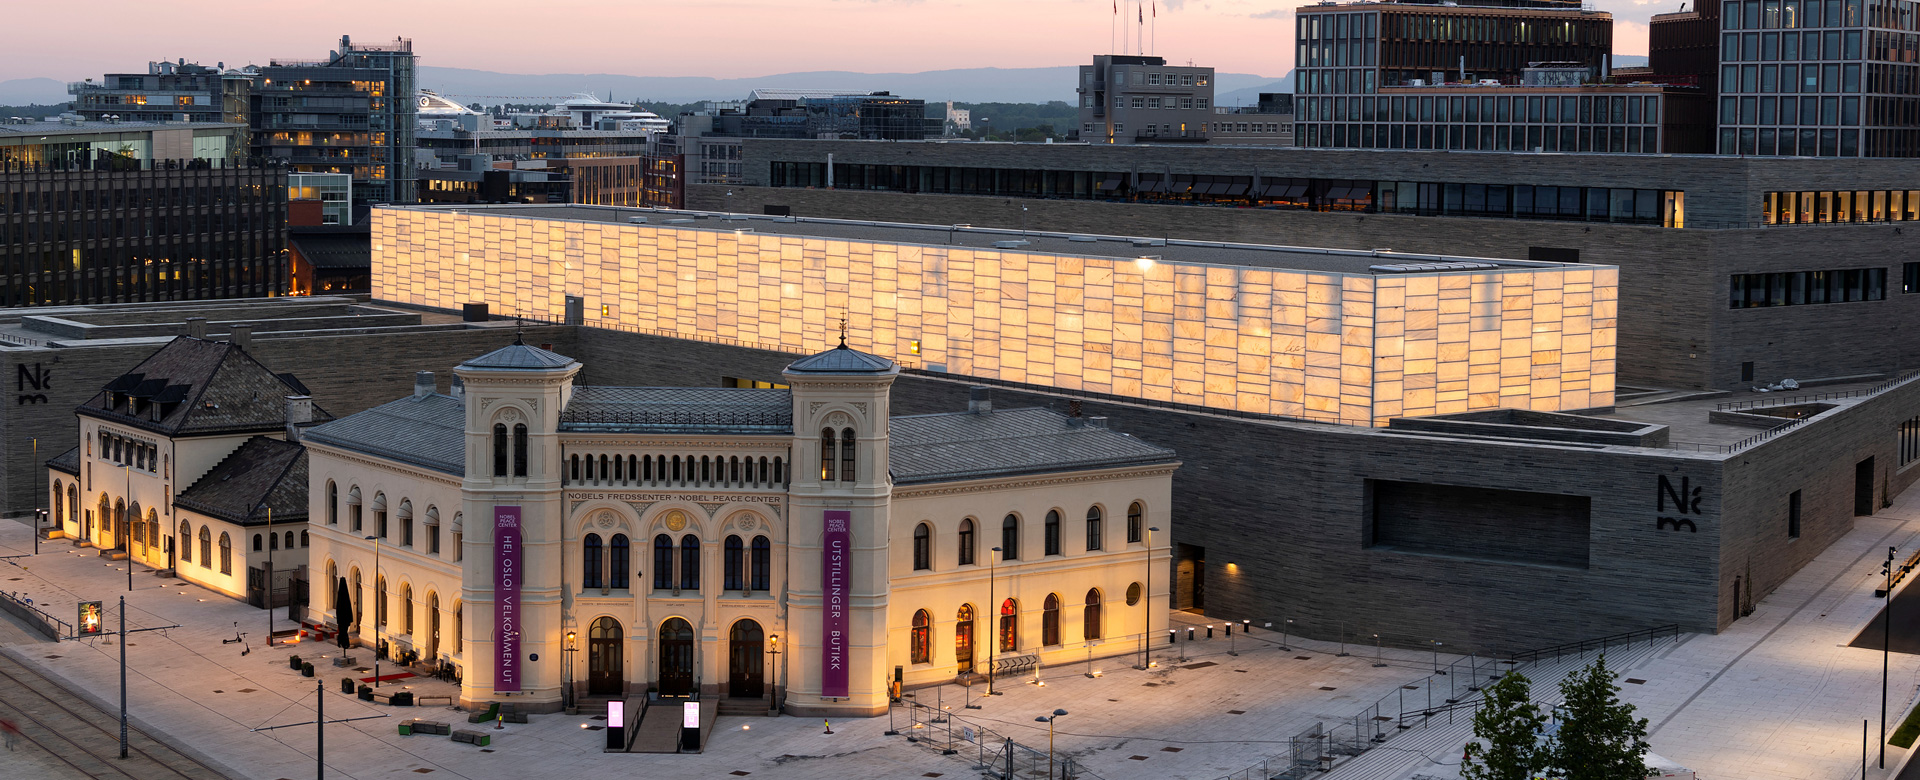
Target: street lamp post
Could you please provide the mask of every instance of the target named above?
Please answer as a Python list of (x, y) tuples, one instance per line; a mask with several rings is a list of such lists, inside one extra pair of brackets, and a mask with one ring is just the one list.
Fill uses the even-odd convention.
[(771, 675), (772, 681), (769, 698), (770, 704), (770, 712), (777, 714), (779, 710), (779, 674), (780, 668), (778, 658), (780, 652), (778, 642), (778, 633), (769, 634)]
[[(39, 540), (47, 512), (45, 510), (35, 509), (35, 521), (33, 538), (34, 554), (39, 553)], [(31, 439), (33, 458), (33, 462), (37, 467), (40, 463), (37, 454), (37, 437)]]
[(1047, 778), (1051, 780), (1054, 776), (1054, 723), (1057, 718), (1068, 715), (1068, 711), (1061, 709), (1055, 709), (1051, 715), (1036, 716), (1036, 722), (1043, 722), (1049, 725), (1049, 748), (1048, 752), (1049, 762), (1049, 768)]
[(995, 569), (998, 558), (1003, 548), (996, 546), (991, 548), (989, 560), (990, 567), (988, 608), (993, 617), (990, 623), (993, 629), (993, 636), (990, 640), (987, 663), (989, 689), (987, 696), (998, 695), (994, 689), (994, 660), (1000, 641), (1000, 622), (1003, 618), (995, 594)]
[(574, 705), (574, 694), (571, 676), (577, 633), (571, 630), (566, 632), (565, 639), (563, 674), (564, 678), (563, 697), (563, 706), (567, 711), (571, 712)]
[(1142, 657), (1139, 669), (1151, 668), (1149, 643), (1152, 630), (1151, 623), (1153, 590), (1152, 585), (1152, 573), (1154, 566), (1152, 558), (1153, 534), (1159, 531), (1159, 527), (1148, 527), (1146, 537), (1146, 589), (1142, 599), (1144, 617), (1141, 643)]
[(1888, 682), (1890, 663), (1890, 628), (1893, 617), (1893, 605), (1894, 595), (1892, 591), (1895, 554), (1897, 548), (1890, 546), (1887, 559), (1883, 567), (1883, 573), (1886, 578), (1886, 604), (1882, 614), (1883, 630), (1883, 683), (1880, 742), (1878, 768), (1885, 769), (1886, 726), (1888, 703)]
[(1443, 643), (1437, 640), (1430, 640), (1432, 646), (1433, 658), (1433, 671), (1435, 675), (1444, 675), (1445, 673), (1439, 669), (1437, 661), (1438, 649)]
[(119, 524), (115, 531), (116, 539), (122, 543), (116, 545), (126, 554), (127, 570), (127, 589), (130, 593), (133, 589), (133, 576), (134, 560), (131, 554), (131, 545), (130, 536), (126, 527), (132, 513), (134, 500), (131, 491), (131, 459), (122, 465), (126, 475), (126, 510), (119, 519)]
[(380, 554), (379, 537), (372, 535), (364, 536), (364, 540), (372, 541), (375, 554), (375, 569), (374, 573), (376, 596), (373, 645), (374, 657), (374, 673), (373, 687), (378, 688), (380, 684), (380, 620), (385, 610), (385, 598), (383, 590), (380, 586)]
[(1372, 666), (1378, 668), (1388, 666), (1384, 663), (1381, 648), (1381, 644), (1380, 635), (1376, 633), (1372, 635), (1376, 642), (1376, 661)]
[(273, 533), (272, 524), (272, 507), (267, 505), (266, 530), (268, 539), (267, 548), (268, 555), (265, 576), (263, 600), (269, 620), (269, 630), (266, 636), (266, 646), (270, 648), (272, 644), (274, 625), (273, 613), (274, 607), (272, 600), (273, 590), (274, 564), (273, 553), (277, 545), (276, 538)]
[(1290, 618), (1285, 618), (1283, 624), (1283, 640), (1282, 644), (1278, 649), (1285, 651), (1292, 651), (1289, 646), (1290, 632), (1291, 625), (1293, 624), (1294, 620)]

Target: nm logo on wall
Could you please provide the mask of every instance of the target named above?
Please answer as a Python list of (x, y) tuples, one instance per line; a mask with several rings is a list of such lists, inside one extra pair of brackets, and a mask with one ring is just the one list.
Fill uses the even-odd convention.
[(29, 389), (39, 391), (51, 389), (51, 371), (42, 367), (41, 363), (36, 362), (30, 367), (25, 364), (18, 364), (16, 377), (17, 391), (17, 405), (47, 403), (49, 399), (43, 392), (29, 392)]

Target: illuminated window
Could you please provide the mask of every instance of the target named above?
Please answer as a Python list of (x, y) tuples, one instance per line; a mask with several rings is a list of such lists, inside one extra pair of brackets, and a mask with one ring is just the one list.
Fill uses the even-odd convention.
[(1059, 627), (1061, 600), (1057, 594), (1049, 594), (1046, 598), (1043, 605), (1042, 628), (1042, 646), (1054, 646), (1060, 644), (1060, 631)]
[(998, 639), (1000, 652), (1016, 652), (1018, 648), (1018, 605), (1016, 600), (1008, 597), (1001, 606)]
[(821, 445), (822, 449), (820, 462), (821, 478), (823, 482), (830, 482), (835, 480), (835, 466), (836, 458), (835, 447), (836, 433), (831, 429), (822, 429)]
[(1102, 595), (1097, 588), (1089, 590), (1086, 596), (1086, 602), (1083, 612), (1083, 639), (1090, 641), (1102, 638)]
[(931, 636), (931, 615), (929, 611), (922, 609), (914, 614), (911, 631), (910, 652), (910, 662), (917, 664), (931, 663)]

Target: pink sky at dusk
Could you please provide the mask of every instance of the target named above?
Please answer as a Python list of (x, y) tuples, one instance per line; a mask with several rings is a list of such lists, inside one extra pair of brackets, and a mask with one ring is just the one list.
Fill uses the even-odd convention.
[[(96, 0), (82, 10), (55, 3), (19, 0), (8, 11), (9, 34), (0, 50), (0, 80), (33, 77), (75, 80), (108, 72), (140, 71), (148, 60), (184, 58), (204, 64), (265, 64), (269, 59), (323, 57), (343, 32), (367, 43), (409, 36), (424, 65), (532, 74), (579, 73), (736, 78), (799, 71), (913, 72), (974, 67), (1033, 67), (1078, 64), (1111, 48), (1112, 0), (708, 0), (672, 2), (621, 0), (334, 0), (316, 5), (249, 6), (245, 12), (206, 0)], [(1288, 0), (1160, 0), (1156, 52), (1174, 62), (1210, 65), (1221, 71), (1280, 77), (1292, 67), (1292, 16)], [(1678, 1), (1600, 0), (1599, 8), (1615, 13), (1616, 53), (1645, 54), (1647, 16)], [(1133, 1), (1121, 0), (1123, 21), (1133, 21)], [(287, 14), (285, 24), (272, 19), (275, 8)]]

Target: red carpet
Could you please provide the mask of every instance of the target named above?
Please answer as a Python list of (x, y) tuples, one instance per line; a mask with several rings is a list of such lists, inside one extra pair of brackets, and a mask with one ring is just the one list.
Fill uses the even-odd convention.
[(384, 675), (377, 678), (373, 677), (361, 678), (359, 682), (368, 683), (373, 683), (376, 679), (381, 682), (388, 682), (415, 677), (414, 673), (406, 672), (394, 674)]

